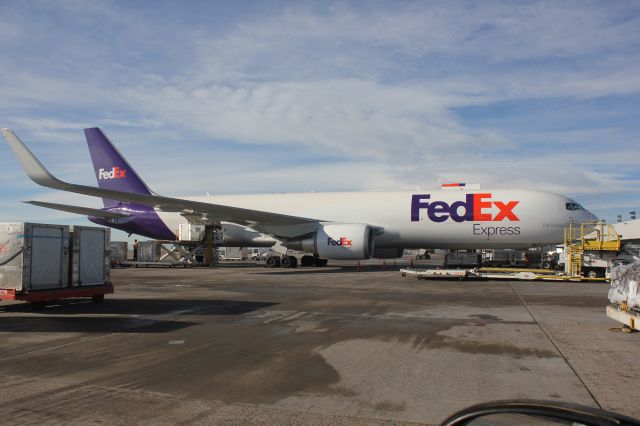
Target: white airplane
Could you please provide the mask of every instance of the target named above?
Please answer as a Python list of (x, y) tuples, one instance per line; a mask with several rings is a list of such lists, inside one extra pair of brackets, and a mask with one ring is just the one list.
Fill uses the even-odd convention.
[[(401, 256), (404, 249), (431, 248), (477, 249), (484, 248), (526, 248), (561, 243), (565, 227), (570, 223), (593, 222), (597, 218), (575, 201), (562, 195), (536, 190), (480, 189), (477, 185), (449, 184), (437, 190), (408, 192), (367, 192), (311, 193), (189, 197), (173, 198), (158, 195), (151, 191), (99, 128), (88, 128), (85, 134), (96, 173), (98, 187), (71, 184), (55, 178), (10, 129), (0, 129), (30, 178), (42, 186), (69, 192), (103, 198), (105, 208), (97, 209), (33, 201), (27, 203), (85, 215), (94, 223), (161, 240), (175, 240), (179, 223), (222, 224), (226, 242), (230, 245), (253, 246), (272, 246), (283, 255), (288, 248), (309, 253), (301, 259), (303, 266), (326, 264), (326, 259), (358, 260), (372, 258), (395, 258)], [(284, 255), (282, 259), (282, 266), (295, 266), (297, 262), (294, 257)]]

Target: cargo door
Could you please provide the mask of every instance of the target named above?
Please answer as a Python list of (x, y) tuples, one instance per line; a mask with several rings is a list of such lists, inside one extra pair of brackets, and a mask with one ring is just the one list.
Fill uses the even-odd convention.
[(31, 289), (35, 290), (55, 288), (63, 287), (62, 271), (64, 235), (63, 228), (32, 226), (31, 231)]
[(89, 285), (100, 285), (105, 283), (105, 231), (101, 229), (85, 229), (81, 230), (79, 242), (80, 244), (79, 284), (84, 286)]

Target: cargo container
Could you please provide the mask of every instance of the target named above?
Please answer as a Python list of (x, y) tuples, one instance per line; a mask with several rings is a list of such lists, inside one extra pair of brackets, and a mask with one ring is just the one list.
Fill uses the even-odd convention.
[(154, 240), (148, 240), (139, 242), (138, 255), (137, 262), (158, 262), (161, 260), (162, 252), (162, 243), (158, 241)]
[(111, 267), (117, 266), (124, 262), (128, 261), (128, 242), (124, 241), (125, 242), (116, 242), (112, 241), (110, 244), (110, 249), (109, 258)]
[(64, 225), (53, 225), (29, 223), (1, 223), (0, 228), (0, 288), (21, 291), (32, 291), (64, 288), (68, 286), (69, 280), (69, 227)]
[(450, 252), (445, 255), (444, 264), (445, 267), (461, 267), (480, 266), (480, 255), (474, 251), (470, 251), (468, 252)]
[(200, 242), (204, 240), (206, 236), (206, 226), (202, 225), (187, 223), (189, 224), (180, 224), (179, 229), (178, 236), (180, 241), (193, 242)]
[(91, 286), (109, 284), (109, 269), (110, 229), (101, 227), (73, 226), (70, 233), (71, 237), (71, 251), (70, 286)]
[(104, 228), (86, 227), (76, 227), (73, 238), (68, 226), (20, 222), (18, 223), (0, 223), (0, 300), (25, 300), (34, 304), (71, 297), (92, 297), (94, 301), (101, 301), (105, 294), (114, 292), (109, 280), (108, 249), (110, 231)]

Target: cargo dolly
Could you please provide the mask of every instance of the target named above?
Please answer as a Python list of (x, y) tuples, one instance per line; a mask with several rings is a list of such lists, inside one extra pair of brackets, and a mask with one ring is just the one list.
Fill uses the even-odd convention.
[(635, 331), (640, 331), (640, 311), (629, 308), (625, 303), (620, 304), (614, 304), (606, 306), (606, 313), (608, 317), (623, 324), (625, 326), (629, 327), (630, 330)]
[(0, 301), (23, 301), (31, 303), (35, 308), (49, 302), (67, 298), (89, 297), (95, 302), (103, 301), (104, 295), (115, 292), (110, 279), (109, 260), (110, 232), (108, 228), (43, 224), (24, 222), (0, 223)]
[(418, 279), (458, 279), (462, 280), (469, 279), (488, 279), (521, 280), (565, 281), (588, 281), (605, 282), (606, 278), (593, 278), (577, 276), (570, 276), (551, 270), (546, 269), (524, 268), (482, 268), (460, 269), (422, 269), (406, 268), (400, 270), (402, 276), (414, 276)]
[(149, 268), (162, 267), (173, 268), (180, 267), (185, 268), (193, 266), (187, 262), (181, 261), (122, 261), (117, 264), (122, 267), (129, 267), (142, 268), (140, 267)]

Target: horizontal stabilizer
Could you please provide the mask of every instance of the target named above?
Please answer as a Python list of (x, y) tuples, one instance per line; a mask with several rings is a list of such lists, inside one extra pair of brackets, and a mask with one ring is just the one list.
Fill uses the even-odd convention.
[(78, 214), (89, 216), (99, 217), (107, 219), (113, 219), (127, 217), (130, 215), (120, 213), (110, 212), (99, 209), (84, 207), (37, 201), (25, 201), (24, 203), (57, 210)]

